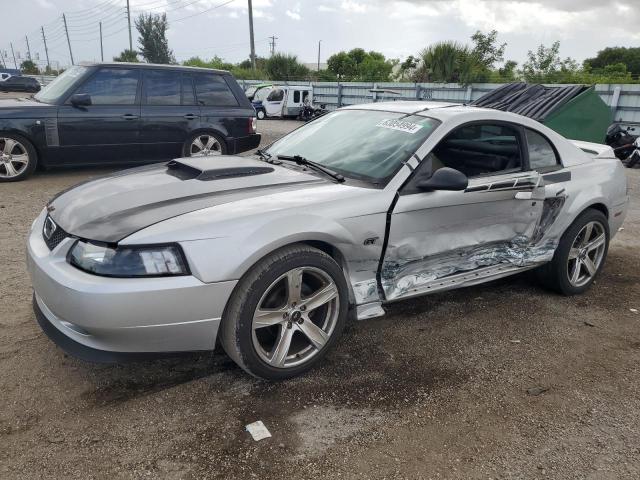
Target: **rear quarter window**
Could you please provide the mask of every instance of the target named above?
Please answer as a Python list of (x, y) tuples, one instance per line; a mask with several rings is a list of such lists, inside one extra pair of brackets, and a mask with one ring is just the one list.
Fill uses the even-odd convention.
[(238, 106), (239, 104), (234, 94), (233, 94), (223, 76), (218, 74), (196, 74), (194, 76), (197, 100), (199, 104), (207, 106), (214, 106), (227, 107)]
[(554, 148), (544, 136), (535, 131), (529, 129), (525, 129), (528, 148), (529, 160), (530, 168), (534, 170), (539, 170), (552, 169), (560, 165), (559, 159)]

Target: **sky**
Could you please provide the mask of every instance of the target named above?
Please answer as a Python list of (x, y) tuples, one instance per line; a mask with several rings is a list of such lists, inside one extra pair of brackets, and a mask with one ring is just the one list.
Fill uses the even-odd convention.
[[(542, 43), (549, 45), (558, 39), (561, 44), (560, 55), (581, 61), (607, 46), (640, 46), (640, 0), (549, 0), (527, 1), (497, 0), (253, 0), (256, 54), (262, 56), (269, 56), (269, 36), (276, 36), (276, 51), (296, 55), (301, 62), (317, 62), (318, 41), (321, 41), (321, 61), (325, 62), (332, 53), (357, 47), (380, 51), (388, 57), (403, 59), (436, 41), (451, 40), (470, 43), (469, 37), (477, 30), (499, 32), (499, 40), (508, 44), (504, 57), (523, 63), (528, 52)], [(70, 59), (62, 16), (65, 12), (75, 62), (100, 60), (99, 21), (103, 23), (104, 58), (107, 62), (128, 46), (128, 31), (125, 10), (126, 0), (0, 0), (0, 10), (3, 20), (0, 32), (0, 55), (8, 67), (13, 67), (12, 42), (18, 63), (26, 58), (28, 38), (32, 56), (42, 65), (46, 64), (41, 28), (43, 27), (52, 64), (69, 65)], [(249, 57), (248, 0), (131, 0), (132, 19), (142, 12), (166, 12), (169, 22), (168, 40), (178, 61), (194, 56), (209, 58), (216, 55), (235, 63)], [(134, 48), (138, 34), (132, 24)]]

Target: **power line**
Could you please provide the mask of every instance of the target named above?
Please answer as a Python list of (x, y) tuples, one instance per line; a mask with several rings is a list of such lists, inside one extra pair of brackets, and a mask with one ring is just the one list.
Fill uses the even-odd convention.
[(276, 41), (279, 38), (275, 36), (272, 36), (267, 38), (271, 39), (270, 40), (269, 45), (270, 43), (270, 53), (272, 57), (275, 53)]

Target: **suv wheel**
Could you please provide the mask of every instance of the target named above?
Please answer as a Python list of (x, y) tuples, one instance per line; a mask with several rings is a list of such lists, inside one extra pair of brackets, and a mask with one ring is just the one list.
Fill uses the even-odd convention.
[(224, 140), (215, 134), (206, 132), (193, 135), (185, 142), (183, 149), (183, 157), (199, 156), (224, 155), (228, 152)]
[(348, 289), (342, 269), (330, 256), (319, 250), (305, 245), (294, 245), (274, 252), (254, 266), (238, 284), (226, 308), (221, 327), (221, 342), (228, 355), (243, 369), (254, 376), (270, 380), (281, 380), (301, 374), (320, 362), (337, 341), (343, 329), (348, 309)]
[(589, 288), (603, 267), (607, 255), (610, 236), (607, 219), (603, 213), (594, 209), (588, 209), (579, 216), (563, 235), (561, 239), (551, 262), (538, 269), (538, 275), (544, 285), (565, 295), (573, 295), (582, 293)]
[(32, 174), (36, 167), (37, 163), (37, 155), (35, 149), (31, 143), (20, 135), (5, 133), (0, 133), (0, 182), (20, 181)]

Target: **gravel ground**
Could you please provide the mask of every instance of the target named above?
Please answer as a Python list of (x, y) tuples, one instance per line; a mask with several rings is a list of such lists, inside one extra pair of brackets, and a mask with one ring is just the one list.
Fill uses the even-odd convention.
[[(298, 478), (364, 479), (373, 478), (494, 478), (611, 479), (640, 478), (640, 315), (630, 309), (640, 309), (640, 261), (636, 250), (640, 245), (640, 172), (628, 171), (634, 201), (625, 226), (612, 243), (607, 264), (596, 285), (585, 295), (568, 299), (542, 290), (525, 274), (480, 286), (393, 304), (385, 317), (352, 324), (323, 366), (304, 377), (275, 385), (251, 379), (219, 352), (119, 366), (96, 366), (67, 357), (40, 332), (31, 309), (31, 288), (24, 266), (24, 240), (31, 222), (48, 199), (58, 191), (105, 170), (81, 169), (40, 173), (23, 183), (0, 185), (0, 387), (0, 478), (130, 479), (135, 478), (199, 479)], [(262, 419), (274, 437), (255, 443), (244, 430), (245, 424)], [(268, 121), (258, 124), (267, 141), (294, 127), (296, 122)]]

